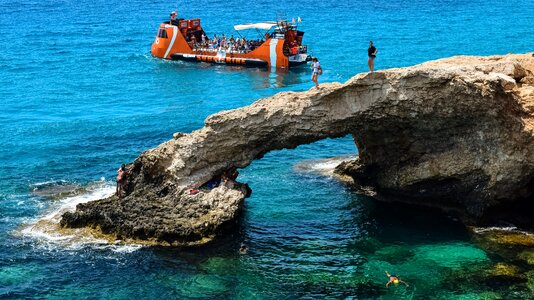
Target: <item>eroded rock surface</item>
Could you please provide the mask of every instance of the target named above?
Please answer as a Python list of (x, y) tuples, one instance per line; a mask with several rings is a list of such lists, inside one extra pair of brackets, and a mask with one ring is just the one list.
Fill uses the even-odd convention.
[[(338, 173), (349, 174), (357, 185), (371, 187), (376, 197), (388, 200), (397, 200), (452, 209), (471, 219), (480, 219), (488, 212), (500, 214), (500, 210), (517, 199), (530, 197), (534, 188), (533, 145), (534, 66), (532, 54), (487, 57), (456, 57), (429, 62), (403, 70), (418, 73), (420, 87), (410, 79), (411, 87), (388, 89), (386, 98), (397, 97), (397, 101), (391, 101), (380, 117), (369, 119), (368, 124), (358, 128), (354, 137), (361, 155), (354, 161), (345, 163), (338, 167)], [(427, 80), (419, 71), (431, 69)]]
[[(337, 171), (351, 176), (357, 184), (371, 188), (378, 196), (386, 196), (404, 201), (455, 209), (477, 218), (490, 209), (522, 197), (530, 197), (534, 188), (534, 146), (533, 142), (534, 84), (534, 57), (530, 54), (486, 57), (456, 57), (434, 61), (411, 67), (359, 74), (343, 84), (323, 84), (321, 89), (304, 92), (285, 92), (256, 102), (249, 106), (215, 114), (207, 118), (204, 127), (189, 134), (176, 133), (173, 139), (143, 153), (133, 162), (127, 197), (119, 202), (115, 197), (80, 205), (76, 212), (64, 214), (62, 224), (70, 227), (87, 226), (100, 227), (103, 232), (129, 237), (175, 243), (199, 243), (216, 233), (222, 225), (233, 220), (241, 207), (246, 193), (244, 188), (224, 188), (194, 197), (187, 195), (187, 189), (198, 187), (233, 164), (242, 169), (271, 150), (294, 147), (326, 138), (333, 138), (352, 134), (359, 150), (359, 159), (342, 164)], [(218, 203), (215, 207), (201, 205), (207, 197)]]

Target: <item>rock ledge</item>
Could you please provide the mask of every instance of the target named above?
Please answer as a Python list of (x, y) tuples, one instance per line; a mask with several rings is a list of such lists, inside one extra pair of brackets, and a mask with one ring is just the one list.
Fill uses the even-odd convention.
[(207, 118), (204, 127), (189, 134), (175, 133), (172, 139), (153, 149), (144, 152), (130, 165), (131, 173), (126, 197), (120, 201), (114, 197), (80, 205), (75, 212), (65, 213), (61, 225), (70, 227), (91, 226), (118, 237), (134, 238), (172, 245), (198, 244), (209, 240), (235, 219), (242, 207), (247, 191), (245, 186), (236, 183), (232, 188), (222, 187), (192, 196), (186, 191), (200, 186), (232, 165), (243, 168), (270, 151), (352, 134), (359, 151), (359, 159), (340, 165), (338, 172), (349, 176), (360, 186), (372, 189), (378, 198), (399, 199), (412, 203), (438, 206), (458, 211), (473, 220), (479, 220), (490, 214), (502, 211), (519, 199), (530, 199), (534, 190), (534, 74), (534, 57), (530, 54), (484, 57), (455, 57), (433, 61), (411, 67), (359, 74), (344, 83), (323, 84), (321, 89), (298, 93), (286, 92), (256, 102), (246, 107), (218, 113)]

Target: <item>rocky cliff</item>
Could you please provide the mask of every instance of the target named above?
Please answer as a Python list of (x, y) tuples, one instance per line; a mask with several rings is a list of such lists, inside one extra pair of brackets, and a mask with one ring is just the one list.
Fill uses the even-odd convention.
[(120, 201), (115, 197), (80, 205), (75, 212), (63, 215), (62, 225), (71, 227), (92, 226), (119, 237), (147, 240), (171, 244), (194, 244), (206, 242), (227, 224), (231, 224), (240, 210), (247, 192), (246, 187), (237, 183), (190, 195), (187, 190), (199, 187), (209, 180), (220, 175), (232, 165), (242, 169), (271, 150), (294, 147), (319, 140), (352, 134), (359, 151), (359, 159), (341, 165), (337, 171), (349, 176), (357, 184), (369, 190), (377, 197), (453, 209), (473, 219), (479, 219), (494, 208), (530, 197), (534, 189), (534, 74), (534, 57), (530, 54), (485, 57), (456, 57), (438, 60), (411, 67), (359, 74), (343, 84), (324, 84), (321, 89), (298, 93), (286, 92), (258, 101), (247, 107), (218, 113), (207, 118), (204, 127), (189, 134), (176, 133), (173, 139), (141, 154), (131, 165), (126, 197)]

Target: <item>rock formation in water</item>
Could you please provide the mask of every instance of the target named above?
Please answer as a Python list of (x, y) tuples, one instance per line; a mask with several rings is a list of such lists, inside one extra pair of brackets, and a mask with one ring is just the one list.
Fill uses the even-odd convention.
[(242, 108), (218, 113), (207, 118), (204, 127), (189, 134), (176, 133), (173, 139), (143, 153), (130, 165), (131, 173), (126, 197), (120, 201), (115, 197), (79, 205), (75, 212), (63, 215), (62, 225), (71, 227), (92, 226), (119, 237), (174, 244), (197, 244), (209, 240), (226, 224), (231, 224), (241, 209), (247, 190), (242, 184), (235, 184), (234, 188), (223, 186), (194, 195), (188, 195), (188, 189), (197, 188), (233, 165), (242, 169), (271, 150), (295, 147), (322, 139), (340, 137), (351, 133), (359, 150), (358, 160), (341, 164), (337, 171), (349, 176), (358, 185), (372, 191), (378, 199), (390, 199), (456, 210), (471, 218), (478, 219), (493, 209), (504, 206), (520, 198), (530, 197), (534, 190), (534, 57), (530, 54), (485, 57), (455, 57), (433, 61), (411, 67), (359, 74), (343, 84), (323, 84), (321, 89), (304, 92), (284, 92)]

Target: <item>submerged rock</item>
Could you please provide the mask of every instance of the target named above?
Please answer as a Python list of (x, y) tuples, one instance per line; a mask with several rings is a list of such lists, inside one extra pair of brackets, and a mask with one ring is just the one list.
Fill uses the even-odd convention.
[(32, 191), (32, 194), (41, 197), (52, 200), (57, 200), (78, 195), (88, 190), (77, 184), (64, 181), (51, 181), (49, 182), (41, 183), (30, 186)]
[(414, 256), (414, 260), (425, 260), (432, 261), (437, 266), (452, 269), (459, 269), (470, 264), (479, 264), (490, 261), (489, 259), (484, 251), (468, 244), (460, 243), (449, 244), (440, 244), (424, 245), (417, 247), (413, 250)]
[(503, 263), (497, 263), (490, 271), (490, 275), (493, 276), (514, 277), (521, 277), (520, 273), (520, 269), (516, 266), (511, 264)]
[(515, 231), (500, 231), (496, 230), (494, 231), (490, 231), (480, 234), (485, 240), (504, 246), (513, 246), (534, 247), (534, 235), (525, 232)]
[(534, 265), (534, 250), (525, 250), (519, 254), (518, 258), (524, 261), (528, 264), (530, 265)]
[(526, 276), (521, 272), (520, 268), (514, 265), (506, 263), (497, 263), (493, 268), (489, 270), (487, 275), (486, 281), (488, 285), (507, 285), (515, 283), (522, 283), (527, 281)]
[[(127, 188), (127, 197), (120, 201), (114, 197), (80, 205), (76, 212), (63, 215), (62, 226), (91, 226), (122, 237), (154, 240), (170, 244), (198, 244), (210, 239), (224, 223), (233, 221), (247, 193), (242, 189), (228, 189), (194, 197), (187, 197), (186, 190), (200, 186), (232, 165), (242, 168), (272, 150), (294, 147), (326, 138), (334, 138), (352, 134), (359, 150), (358, 160), (340, 165), (338, 172), (350, 177), (357, 184), (368, 189), (379, 199), (390, 199), (425, 205), (437, 206), (459, 212), (467, 218), (479, 220), (491, 215), (501, 215), (513, 201), (530, 197), (534, 191), (534, 75), (534, 58), (528, 54), (486, 57), (456, 57), (434, 61), (411, 67), (359, 74), (343, 84), (323, 84), (321, 89), (298, 93), (286, 92), (258, 101), (247, 107), (218, 113), (208, 117), (204, 127), (189, 134), (176, 133), (170, 140), (153, 149), (144, 152), (130, 165), (131, 173)], [(218, 205), (203, 205), (207, 201)]]
[(532, 270), (526, 273), (527, 281), (527, 286), (531, 293), (534, 294), (534, 270)]
[(378, 250), (373, 254), (376, 259), (393, 263), (400, 263), (405, 261), (409, 259), (414, 255), (411, 250), (404, 246), (396, 245), (384, 247)]

